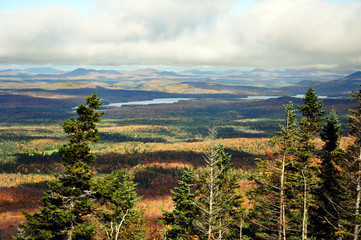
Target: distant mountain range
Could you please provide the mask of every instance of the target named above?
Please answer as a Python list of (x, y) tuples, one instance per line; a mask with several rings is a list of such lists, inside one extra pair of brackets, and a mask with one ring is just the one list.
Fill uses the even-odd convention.
[(177, 72), (173, 71), (165, 71), (154, 69), (143, 69), (126, 71), (108, 70), (100, 70), (80, 68), (70, 71), (62, 71), (52, 68), (32, 68), (23, 70), (15, 69), (9, 69), (0, 71), (0, 89), (20, 89), (24, 88), (29, 89), (33, 88), (48, 89), (76, 89), (101, 87), (111, 89), (134, 90), (149, 91), (180, 94), (216, 94), (271, 95), (288, 95), (303, 94), (309, 86), (313, 86), (318, 94), (329, 96), (345, 96), (349, 91), (359, 89), (361, 82), (361, 71), (313, 70), (296, 70), (270, 71), (262, 69), (255, 69), (251, 71), (232, 70), (216, 71), (192, 69), (190, 70)]
[(322, 81), (323, 82), (317, 81), (307, 81), (307, 80), (299, 82), (300, 83), (290, 85), (290, 86), (279, 88), (282, 91), (287, 92), (293, 94), (299, 94), (305, 92), (309, 86), (312, 86), (318, 94), (324, 95), (329, 97), (336, 96), (334, 97), (346, 95), (353, 90), (357, 90), (360, 88), (361, 80), (361, 71), (358, 71), (345, 77), (334, 80)]

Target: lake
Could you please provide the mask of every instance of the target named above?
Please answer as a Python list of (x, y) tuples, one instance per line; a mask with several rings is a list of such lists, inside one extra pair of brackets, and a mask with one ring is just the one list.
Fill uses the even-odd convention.
[(248, 96), (245, 98), (239, 98), (237, 99), (246, 100), (265, 100), (274, 98), (278, 98), (281, 96)]
[[(303, 94), (298, 94), (295, 96), (292, 97), (299, 98), (303, 98), (306, 96)], [(325, 99), (329, 97), (326, 96), (318, 96), (318, 99)]]
[[(239, 98), (237, 99), (246, 100), (266, 100), (276, 98), (282, 97), (280, 96), (267, 96), (261, 95), (259, 96), (248, 96), (245, 98)], [(296, 95), (291, 97), (298, 98), (304, 98), (305, 95), (303, 94), (298, 94)], [(326, 96), (318, 96), (318, 99), (325, 99), (329, 97)]]
[[(105, 105), (105, 107), (118, 107), (132, 105), (141, 105), (162, 104), (168, 104), (175, 103), (181, 101), (186, 101), (191, 100), (196, 98), (157, 98), (152, 100), (132, 101), (126, 102), (110, 103), (109, 105)], [(270, 96), (261, 95), (257, 96), (248, 96), (245, 98), (238, 98), (236, 99), (245, 100), (264, 100), (282, 97), (280, 96)], [(298, 98), (302, 98), (305, 96), (300, 94), (292, 97)], [(319, 99), (323, 99), (327, 98), (327, 96), (319, 96)]]
[(107, 107), (119, 107), (127, 105), (141, 105), (160, 104), (168, 104), (175, 103), (181, 101), (185, 101), (195, 99), (193, 98), (155, 98), (157, 99), (138, 101), (123, 102), (115, 103), (109, 103), (111, 104), (104, 106)]

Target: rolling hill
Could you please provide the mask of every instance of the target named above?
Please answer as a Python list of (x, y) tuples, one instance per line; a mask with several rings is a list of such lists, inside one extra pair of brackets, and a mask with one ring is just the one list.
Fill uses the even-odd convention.
[(64, 72), (49, 68), (40, 69), (35, 67), (34, 69), (16, 70), (9, 69), (0, 71), (0, 90), (7, 93), (16, 90), (23, 89), (23, 94), (34, 89), (40, 89), (49, 91), (62, 90), (62, 94), (66, 94), (66, 89), (94, 89), (100, 87), (107, 90), (108, 92), (120, 90), (139, 91), (143, 93), (152, 92), (148, 94), (134, 94), (138, 97), (145, 96), (149, 97), (155, 95), (164, 96), (164, 94), (183, 94), (190, 95), (199, 94), (215, 96), (217, 94), (221, 94), (226, 96), (263, 95), (292, 96), (298, 94), (303, 94), (309, 86), (313, 86), (318, 94), (325, 95), (333, 97), (338, 96), (345, 96), (349, 91), (358, 89), (361, 82), (361, 71), (346, 74), (350, 71), (293, 70), (275, 71), (269, 71), (261, 69), (257, 69), (250, 71), (231, 70), (223, 71), (204, 71), (195, 69), (186, 71), (175, 72), (152, 69), (142, 69), (125, 71), (109, 70), (100, 70), (80, 68), (70, 71)]
[(361, 71), (359, 71), (340, 79), (318, 82), (320, 81), (302, 81), (296, 84), (291, 85), (286, 87), (279, 88), (280, 92), (281, 91), (287, 92), (292, 95), (304, 93), (309, 86), (312, 86), (319, 95), (323, 95), (331, 97), (341, 97), (347, 95), (350, 91), (354, 90), (358, 90), (360, 88), (361, 80)]

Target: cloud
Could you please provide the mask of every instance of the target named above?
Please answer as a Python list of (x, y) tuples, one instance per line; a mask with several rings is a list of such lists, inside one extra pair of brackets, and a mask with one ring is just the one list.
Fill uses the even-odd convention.
[(361, 38), (361, 1), (337, 2), (328, 2), (324, 0), (258, 0), (248, 11), (234, 12), (235, 1), (231, 0), (161, 0), (157, 1), (143, 0), (98, 0), (89, 8), (88, 15), (63, 6), (51, 6), (11, 12), (0, 11), (0, 21), (7, 24), (0, 24), (0, 63), (34, 63), (106, 65), (145, 65), (237, 67), (291, 68), (304, 67), (324, 67), (357, 68), (361, 65), (361, 46), (359, 42)]
[[(261, 0), (245, 18), (252, 19), (251, 29), (247, 29), (246, 46), (252, 46), (252, 50), (259, 49), (259, 55), (254, 53), (253, 57), (263, 57), (271, 61), (287, 64), (312, 65), (318, 64), (327, 65), (336, 65), (341, 66), (349, 64), (361, 54), (361, 45), (357, 43), (361, 33), (360, 24), (361, 26), (361, 2), (339, 3), (329, 3), (325, 1), (317, 0), (295, 0), (291, 1), (283, 0)], [(244, 19), (242, 19), (240, 24), (244, 23)]]

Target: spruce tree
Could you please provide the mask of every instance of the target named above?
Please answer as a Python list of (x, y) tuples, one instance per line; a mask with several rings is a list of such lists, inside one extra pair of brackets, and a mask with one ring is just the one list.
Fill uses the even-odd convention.
[[(294, 162), (294, 189), (303, 194), (298, 196), (300, 200), (297, 204), (296, 208), (302, 209), (302, 213), (300, 215), (301, 226), (300, 231), (302, 240), (306, 240), (308, 236), (309, 214), (309, 207), (315, 207), (315, 198), (312, 193), (317, 187), (318, 182), (317, 173), (319, 171), (316, 159), (317, 155), (315, 144), (313, 141), (319, 134), (322, 128), (322, 124), (326, 111), (323, 110), (323, 101), (319, 100), (312, 87), (310, 87), (305, 94), (305, 97), (303, 98), (304, 104), (296, 106), (302, 114), (302, 118), (298, 122), (300, 126), (300, 144), (297, 151), (297, 161)], [(295, 219), (297, 222), (297, 217)]]
[(335, 110), (332, 110), (329, 116), (326, 120), (326, 123), (322, 130), (320, 134), (322, 140), (325, 144), (323, 148), (324, 151), (326, 155), (326, 153), (330, 153), (335, 150), (339, 145), (339, 144), (341, 137), (342, 132), (341, 131), (341, 124)]
[(350, 111), (349, 120), (350, 134), (353, 138), (353, 143), (349, 146), (348, 146), (342, 159), (343, 161), (339, 163), (340, 170), (340, 176), (337, 180), (341, 190), (340, 195), (340, 203), (337, 209), (339, 211), (338, 218), (338, 235), (349, 239), (358, 240), (361, 236), (361, 215), (360, 211), (361, 203), (361, 90), (357, 91), (352, 91), (350, 94), (353, 100), (357, 102), (355, 108)]
[(175, 188), (175, 191), (171, 190), (174, 208), (171, 212), (163, 211), (162, 221), (166, 226), (167, 229), (166, 236), (167, 239), (191, 239), (199, 235), (197, 230), (194, 225), (194, 221), (199, 215), (199, 210), (194, 202), (196, 201), (195, 188), (196, 187), (194, 173), (192, 170), (183, 170), (182, 178), (179, 182), (179, 186)]
[(139, 240), (144, 239), (143, 229), (144, 221), (142, 217), (142, 211), (137, 209), (136, 208), (136, 204), (141, 198), (137, 196), (136, 189), (136, 185), (133, 180), (134, 179), (134, 175), (133, 171), (121, 170), (96, 181), (96, 188), (99, 198), (100, 205), (96, 211), (98, 216), (100, 216), (100, 221), (101, 229), (98, 230), (104, 232), (102, 235), (106, 235), (106, 239), (116, 240), (121, 239), (126, 239)]
[(321, 157), (322, 162), (321, 163), (319, 176), (320, 182), (319, 187), (316, 189), (315, 194), (318, 206), (312, 214), (311, 220), (313, 220), (312, 224), (314, 235), (318, 238), (332, 239), (337, 237), (339, 213), (341, 190), (339, 183), (340, 170), (338, 166), (340, 157), (341, 149), (339, 149), (339, 145), (341, 137), (341, 125), (336, 113), (333, 109), (327, 118), (326, 123), (323, 128), (320, 135), (324, 143), (323, 151)]
[(42, 198), (42, 205), (39, 209), (39, 213), (32, 213), (24, 212), (27, 221), (22, 227), (25, 231), (27, 236), (31, 239), (91, 239), (95, 233), (93, 224), (89, 222), (87, 217), (93, 212), (96, 198), (96, 193), (93, 188), (92, 183), (92, 179), (94, 174), (88, 165), (95, 160), (95, 157), (90, 151), (89, 143), (94, 143), (98, 141), (97, 129), (96, 124), (100, 122), (100, 117), (104, 114), (94, 111), (103, 104), (94, 92), (92, 96), (86, 97), (86, 101), (87, 105), (80, 104), (77, 109), (78, 119), (73, 118), (66, 120), (63, 126), (64, 132), (70, 136), (67, 144), (60, 148), (59, 152), (64, 162), (65, 170), (56, 176), (57, 180), (49, 184), (49, 191), (45, 192)]
[(299, 122), (302, 132), (303, 132), (302, 137), (306, 140), (311, 140), (320, 133), (323, 127), (322, 123), (324, 119), (326, 112), (323, 108), (323, 101), (318, 99), (318, 95), (317, 95), (312, 87), (308, 87), (310, 88), (307, 90), (303, 99), (304, 105), (297, 105), (297, 107), (302, 114), (302, 118)]
[(353, 145), (349, 148), (352, 171), (354, 173), (355, 177), (352, 179), (354, 184), (355, 189), (354, 194), (353, 211), (353, 219), (352, 223), (353, 239), (355, 240), (359, 239), (360, 235), (361, 227), (361, 215), (360, 211), (361, 199), (361, 90), (357, 91), (352, 91), (351, 93), (352, 99), (357, 101), (357, 105), (356, 105), (355, 109), (350, 111), (349, 119), (349, 123), (351, 130), (349, 134), (355, 138)]
[(256, 163), (257, 165), (256, 171), (251, 178), (258, 185), (248, 193), (248, 195), (253, 204), (251, 216), (252, 221), (251, 228), (255, 239), (275, 239), (284, 240), (294, 236), (292, 228), (289, 224), (290, 220), (290, 212), (289, 208), (290, 202), (286, 194), (290, 191), (289, 178), (289, 173), (288, 169), (290, 164), (294, 161), (296, 149), (298, 144), (298, 130), (296, 124), (295, 111), (291, 102), (285, 106), (285, 124), (281, 126), (281, 130), (273, 140), (275, 152), (270, 159), (257, 159)]
[(279, 200), (279, 211), (278, 226), (279, 224), (278, 233), (278, 239), (281, 240), (281, 239), (286, 240), (287, 238), (287, 232), (289, 229), (286, 210), (288, 211), (287, 206), (288, 202), (286, 197), (286, 193), (289, 187), (288, 184), (288, 173), (287, 169), (290, 164), (294, 161), (294, 156), (297, 146), (299, 140), (298, 137), (298, 130), (296, 126), (296, 116), (295, 111), (293, 108), (293, 103), (290, 102), (289, 104), (284, 106), (286, 115), (285, 120), (285, 124), (281, 126), (281, 130), (278, 137), (274, 138), (273, 143), (275, 144), (277, 151), (276, 150), (277, 167), (276, 169), (279, 173), (279, 194), (278, 192)]
[(195, 224), (200, 233), (200, 239), (235, 239), (235, 235), (242, 235), (239, 231), (238, 225), (241, 220), (240, 212), (241, 208), (241, 197), (236, 191), (239, 186), (236, 176), (231, 173), (230, 155), (226, 154), (222, 145), (218, 145), (207, 154), (206, 155), (206, 167), (202, 170), (197, 191), (199, 198), (196, 202), (197, 207), (200, 212), (199, 217), (196, 219)]

